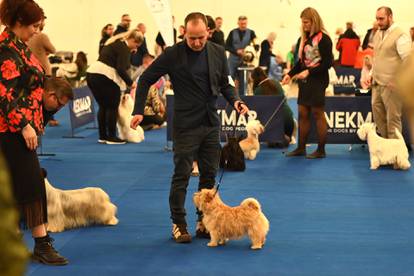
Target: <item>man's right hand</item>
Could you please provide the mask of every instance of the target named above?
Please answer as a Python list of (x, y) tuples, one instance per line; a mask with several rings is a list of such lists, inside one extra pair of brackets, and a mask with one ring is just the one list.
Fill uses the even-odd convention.
[(34, 150), (37, 148), (38, 144), (38, 140), (36, 132), (30, 124), (27, 124), (22, 130), (22, 134), (25, 140), (27, 146), (30, 150)]
[(241, 57), (243, 57), (244, 53), (244, 49), (237, 49), (237, 51), (236, 51), (238, 56)]
[(364, 80), (363, 83), (365, 87), (371, 87), (372, 83), (372, 78), (368, 78)]
[(131, 128), (135, 130), (140, 123), (141, 123), (143, 119), (143, 115), (139, 114), (136, 115), (135, 114), (131, 120), (130, 125)]

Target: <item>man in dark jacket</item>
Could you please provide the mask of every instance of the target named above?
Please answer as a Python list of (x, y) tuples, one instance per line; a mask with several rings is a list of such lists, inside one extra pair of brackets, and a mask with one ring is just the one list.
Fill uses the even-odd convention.
[(131, 20), (129, 15), (127, 14), (123, 14), (121, 18), (121, 23), (117, 25), (117, 27), (114, 33), (114, 35), (128, 31), (130, 26)]
[[(219, 128), (220, 122), (216, 107), (217, 96), (221, 93), (232, 106), (241, 114), (248, 112), (248, 108), (234, 93), (234, 88), (228, 84), (228, 67), (224, 49), (220, 46), (207, 41), (208, 34), (206, 17), (201, 13), (197, 12), (187, 15), (185, 22), (186, 33), (185, 40), (165, 50), (140, 77), (138, 85), (131, 127), (135, 129), (143, 118), (144, 106), (149, 87), (163, 75), (169, 74), (174, 90), (173, 138), (174, 148), (174, 161), (175, 167), (172, 179), (169, 201), (173, 228), (173, 237), (176, 242), (181, 243), (191, 242), (191, 235), (187, 232), (186, 212), (184, 207), (187, 187), (192, 168), (194, 153), (197, 153), (200, 171), (199, 190), (206, 188), (210, 189), (214, 187), (220, 152)], [(197, 236), (202, 237), (208, 236), (201, 222), (202, 215), (200, 212), (196, 232)]]

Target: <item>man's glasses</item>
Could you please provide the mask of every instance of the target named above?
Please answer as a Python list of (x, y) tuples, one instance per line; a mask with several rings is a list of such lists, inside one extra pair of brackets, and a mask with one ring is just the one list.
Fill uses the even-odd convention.
[(57, 104), (57, 109), (61, 109), (64, 105), (65, 106), (66, 103), (61, 102), (59, 98), (56, 94), (52, 95), (54, 96)]

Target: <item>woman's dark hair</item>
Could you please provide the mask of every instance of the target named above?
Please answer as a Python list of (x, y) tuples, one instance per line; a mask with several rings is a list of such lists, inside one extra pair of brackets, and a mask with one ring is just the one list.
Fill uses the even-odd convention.
[(86, 67), (88, 67), (88, 60), (85, 53), (81, 51), (77, 53), (76, 56), (75, 62), (77, 67), (78, 67), (78, 72), (82, 72), (86, 70)]
[(109, 23), (110, 24), (106, 24), (103, 28), (101, 32), (101, 36), (102, 38), (106, 36), (107, 36), (106, 30), (107, 32), (108, 27), (113, 26), (113, 25)]
[(261, 67), (255, 67), (251, 74), (251, 78), (253, 79), (253, 90), (256, 89), (259, 83), (264, 80), (268, 77), (265, 72)]
[(214, 30), (216, 27), (215, 20), (210, 15), (206, 15), (208, 25), (207, 25), (209, 29), (210, 30)]
[(37, 22), (45, 18), (43, 10), (37, 3), (32, 0), (2, 0), (0, 6), (0, 21), (4, 24), (9, 27), (14, 27), (17, 22), (25, 26), (28, 26)]

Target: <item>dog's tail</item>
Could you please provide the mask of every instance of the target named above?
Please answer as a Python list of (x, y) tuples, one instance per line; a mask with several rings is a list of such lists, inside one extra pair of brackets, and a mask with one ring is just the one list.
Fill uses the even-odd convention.
[(244, 200), (243, 200), (241, 204), (241, 206), (246, 207), (248, 207), (254, 209), (258, 211), (261, 211), (261, 206), (259, 202), (256, 199), (252, 198), (248, 198)]
[(398, 139), (400, 140), (404, 140), (404, 138), (400, 132), (396, 127), (395, 129), (395, 133)]

